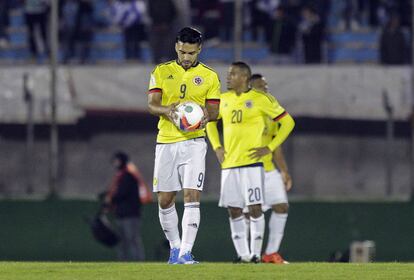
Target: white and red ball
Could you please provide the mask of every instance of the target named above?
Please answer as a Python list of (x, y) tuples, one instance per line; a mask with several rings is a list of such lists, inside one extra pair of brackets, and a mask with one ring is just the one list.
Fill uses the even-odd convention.
[(175, 119), (175, 123), (178, 128), (183, 131), (194, 131), (201, 128), (201, 123), (204, 116), (204, 112), (200, 105), (194, 102), (189, 101), (179, 104), (177, 107), (177, 114), (178, 118)]

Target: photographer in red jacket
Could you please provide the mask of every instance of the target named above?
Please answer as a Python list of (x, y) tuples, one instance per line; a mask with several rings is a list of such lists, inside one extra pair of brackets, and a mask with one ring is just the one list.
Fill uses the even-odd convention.
[(130, 167), (129, 157), (126, 153), (119, 151), (114, 154), (112, 158), (112, 162), (117, 171), (117, 172), (113, 179), (105, 200), (110, 210), (114, 213), (120, 239), (120, 243), (118, 246), (118, 259), (124, 261), (144, 261), (144, 250), (141, 235), (141, 203), (139, 193), (139, 189), (140, 179)]

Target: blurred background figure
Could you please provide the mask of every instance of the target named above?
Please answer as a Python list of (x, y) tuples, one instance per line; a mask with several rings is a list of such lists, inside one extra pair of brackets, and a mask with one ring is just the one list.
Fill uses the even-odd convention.
[(7, 48), (9, 39), (7, 30), (9, 26), (9, 21), (10, 2), (6, 0), (0, 0), (0, 49), (3, 48)]
[[(29, 44), (31, 59), (38, 59), (42, 53), (42, 49), (44, 54), (49, 54), (49, 45), (47, 33), (48, 28), (47, 28), (49, 13), (50, 9), (48, 0), (24, 0), (24, 7), (25, 21), (27, 28), (27, 40)], [(38, 45), (39, 42), (42, 45)]]
[(221, 16), (220, 5), (219, 0), (212, 0), (210, 1), (197, 1), (198, 8), (196, 20), (202, 28), (204, 36), (204, 40), (203, 45), (205, 47), (217, 45), (220, 41), (220, 29), (217, 27), (220, 26)]
[(128, 61), (140, 61), (142, 57), (141, 43), (147, 39), (147, 32), (146, 30), (149, 20), (146, 1), (140, 0), (109, 0), (110, 9), (109, 13), (110, 21), (121, 28), (123, 33), (123, 37), (125, 58)]
[(152, 52), (152, 61), (155, 65), (165, 61), (171, 60), (175, 58), (174, 43), (174, 34), (177, 33), (173, 30), (175, 21), (177, 18), (177, 10), (175, 5), (172, 0), (152, 0), (148, 2), (149, 11), (149, 15), (151, 19), (151, 24), (149, 34), (150, 44)]
[(63, 23), (61, 23), (64, 29), (63, 33), (66, 39), (64, 40), (65, 44), (64, 49), (64, 63), (68, 63), (75, 58), (82, 64), (90, 61), (90, 53), (93, 37), (95, 25), (94, 14), (94, 5), (92, 0), (67, 0), (63, 6)]
[[(184, 26), (190, 26), (192, 22), (191, 21), (191, 5), (190, 0), (173, 0), (173, 3), (176, 9), (177, 14), (175, 22), (175, 30), (179, 30)], [(210, 0), (207, 2), (214, 2), (214, 0)]]
[(138, 169), (129, 161), (129, 157), (124, 151), (119, 151), (114, 153), (111, 160), (116, 172), (106, 196), (105, 201), (108, 206), (108, 211), (113, 211), (118, 229), (120, 239), (120, 243), (118, 247), (118, 258), (122, 261), (142, 261), (145, 259), (144, 250), (141, 234), (141, 203), (139, 193), (139, 186), (140, 182), (136, 172), (133, 171)]
[(235, 4), (234, 0), (219, 0), (221, 4), (222, 15), (221, 26), (224, 41), (229, 41), (233, 38), (234, 20), (234, 9)]
[(293, 62), (293, 53), (295, 49), (296, 44), (296, 40), (297, 28), (296, 23), (287, 15), (284, 6), (279, 6), (274, 13), (274, 18), (271, 22), (271, 38), (269, 46), (270, 52), (272, 54), (273, 62), (277, 64), (289, 64)]
[(264, 34), (264, 38), (266, 42), (270, 42), (272, 34), (272, 28), (271, 18), (274, 11), (279, 4), (279, 0), (268, 1), (270, 0), (252, 0), (250, 3), (251, 27), (252, 35), (252, 39), (257, 42), (260, 38), (260, 34)]
[(400, 17), (396, 14), (392, 14), (390, 18), (388, 23), (384, 26), (381, 33), (379, 45), (380, 49), (380, 64), (396, 65), (403, 64), (408, 62), (407, 57), (408, 51), (408, 47), (405, 36), (401, 27), (400, 21)]
[(323, 26), (319, 16), (316, 12), (312, 7), (304, 7), (302, 10), (302, 21), (299, 26), (299, 29), (301, 33), (303, 47), (304, 63), (309, 64), (322, 63), (322, 52), (323, 30)]

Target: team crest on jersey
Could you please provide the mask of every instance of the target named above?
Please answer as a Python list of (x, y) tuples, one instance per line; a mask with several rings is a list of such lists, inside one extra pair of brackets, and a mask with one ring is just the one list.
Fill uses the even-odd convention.
[(203, 78), (199, 76), (197, 76), (193, 78), (193, 83), (197, 86), (201, 85), (203, 82)]
[(253, 107), (253, 102), (251, 100), (247, 100), (245, 103), (246, 108), (250, 108), (249, 109)]

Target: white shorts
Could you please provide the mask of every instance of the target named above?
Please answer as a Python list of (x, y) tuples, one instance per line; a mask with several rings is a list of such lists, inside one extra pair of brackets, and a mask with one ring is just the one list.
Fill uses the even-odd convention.
[[(262, 206), (262, 211), (265, 212), (273, 207), (271, 205), (286, 203), (288, 203), (287, 195), (284, 183), (281, 176), (280, 172), (276, 169), (269, 172), (265, 172), (264, 195), (264, 202)], [(250, 212), (246, 206), (243, 210), (244, 214)]]
[(154, 172), (153, 183), (153, 192), (168, 192), (179, 191), (184, 188), (193, 189), (202, 191), (205, 177), (205, 160), (207, 149), (207, 145), (204, 138), (197, 138), (174, 143), (156, 145)]
[(250, 205), (263, 204), (264, 170), (262, 166), (251, 166), (249, 167), (244, 167), (227, 169), (223, 169), (221, 173), (221, 189), (219, 205), (221, 207), (228, 207), (243, 208)]

